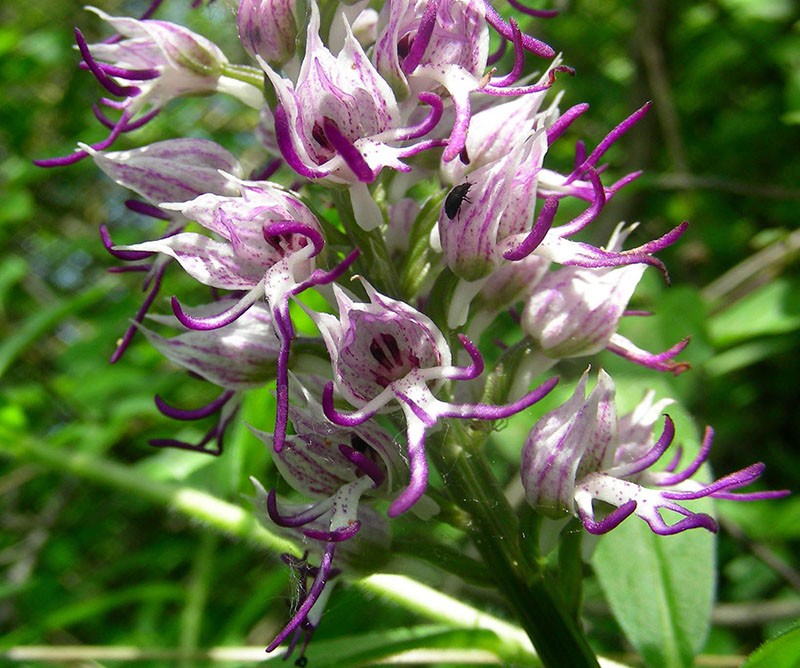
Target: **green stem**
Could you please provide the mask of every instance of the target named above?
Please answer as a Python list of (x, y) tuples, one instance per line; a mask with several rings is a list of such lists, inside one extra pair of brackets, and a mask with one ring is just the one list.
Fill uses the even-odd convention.
[(598, 662), (584, 635), (542, 567), (528, 557), (521, 548), (519, 527), (516, 515), (505, 499), (503, 491), (489, 467), (482, 450), (486, 435), (485, 431), (472, 430), (460, 424), (450, 424), (445, 437), (427, 449), (432, 455), (450, 495), (472, 518), (472, 538), (497, 586), (518, 615), (518, 620), (529, 635), (537, 653), (546, 667), (597, 668)]
[(264, 86), (264, 79), (265, 75), (261, 69), (250, 66), (238, 64), (227, 63), (223, 65), (222, 72), (226, 77), (247, 83), (261, 90)]
[(269, 531), (258, 523), (253, 513), (194, 488), (177, 486), (154, 480), (129, 467), (101, 458), (95, 455), (41, 443), (35, 440), (0, 432), (0, 441), (7, 445), (0, 450), (0, 454), (37, 461), (57, 471), (66, 472), (119, 490), (123, 490), (157, 503), (168, 509), (175, 510), (220, 532), (239, 539), (247, 540), (276, 554), (287, 552), (298, 556), (303, 553), (295, 544)]
[(361, 250), (361, 254), (355, 266), (362, 266), (364, 275), (369, 277), (371, 283), (380, 291), (396, 298), (400, 295), (399, 278), (395, 264), (390, 257), (385, 243), (384, 236), (379, 230), (375, 229), (368, 231), (363, 230), (356, 220), (350, 199), (346, 191), (342, 190), (332, 191), (335, 205), (346, 232), (353, 245)]

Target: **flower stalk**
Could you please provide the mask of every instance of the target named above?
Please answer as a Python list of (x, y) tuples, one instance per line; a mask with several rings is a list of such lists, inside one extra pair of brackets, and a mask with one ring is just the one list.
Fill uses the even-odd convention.
[(432, 448), (434, 462), (443, 478), (451, 499), (469, 514), (472, 521), (470, 534), (497, 586), (515, 612), (519, 622), (528, 634), (543, 664), (549, 668), (568, 666), (579, 668), (597, 668), (599, 664), (577, 620), (570, 614), (567, 604), (549, 581), (543, 567), (522, 550), (519, 523), (487, 461), (484, 452), (486, 432), (461, 424), (451, 424), (444, 437), (438, 439), (437, 447)]

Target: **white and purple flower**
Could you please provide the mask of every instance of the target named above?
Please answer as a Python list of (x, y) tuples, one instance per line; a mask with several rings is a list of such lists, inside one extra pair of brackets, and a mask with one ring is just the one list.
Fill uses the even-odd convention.
[[(156, 447), (169, 447), (216, 455), (222, 454), (224, 446), (224, 434), (238, 410), (244, 391), (262, 386), (275, 378), (282, 344), (274, 332), (271, 312), (265, 303), (256, 303), (239, 318), (222, 328), (205, 331), (186, 330), (175, 336), (165, 337), (141, 325), (137, 325), (151, 344), (173, 363), (222, 389), (218, 397), (206, 405), (191, 410), (172, 406), (159, 396), (154, 397), (160, 413), (175, 420), (192, 421), (204, 419), (216, 415), (216, 422), (198, 444), (192, 444), (174, 439), (154, 439), (149, 442)], [(216, 313), (224, 304), (222, 300), (196, 309), (200, 313)], [(180, 326), (175, 318), (154, 316), (154, 320)], [(207, 446), (213, 442), (213, 449)]]
[[(121, 113), (117, 121), (109, 119), (97, 104), (93, 106), (95, 117), (111, 131), (107, 138), (91, 147), (96, 150), (104, 150), (111, 146), (120, 134), (138, 129), (154, 118), (171, 99), (187, 95), (225, 92), (258, 109), (263, 103), (262, 93), (254, 86), (225, 75), (224, 68), (229, 63), (224, 54), (214, 43), (178, 24), (155, 20), (140, 20), (127, 17), (113, 17), (95, 8), (88, 8), (110, 25), (123, 37), (89, 45), (80, 30), (75, 30), (76, 40), (84, 65), (110, 94), (121, 99), (101, 98), (101, 105)], [(69, 165), (88, 156), (89, 152), (82, 148), (67, 156), (36, 161), (39, 166), (48, 167)]]
[[(629, 340), (617, 332), (620, 320), (625, 313), (632, 295), (652, 257), (640, 252), (646, 245), (634, 251), (617, 250), (630, 230), (618, 228), (609, 243), (605, 252), (609, 258), (620, 258), (620, 267), (566, 266), (550, 272), (539, 281), (526, 300), (520, 322), (523, 331), (533, 338), (542, 354), (554, 360), (591, 355), (606, 349), (634, 362), (659, 371), (669, 371), (678, 374), (689, 368), (688, 364), (672, 361), (689, 343), (688, 337), (661, 353), (650, 353), (637, 347)], [(625, 253), (631, 253), (630, 259), (637, 262), (632, 264), (623, 264)]]
[(288, 409), (295, 435), (286, 437), (284, 447), (275, 452), (274, 434), (252, 430), (274, 453), (274, 462), (282, 478), (296, 491), (313, 500), (309, 503), (279, 503), (276, 490), (267, 491), (254, 479), (256, 502), (262, 521), (269, 522), (308, 547), (309, 552), (299, 561), (291, 557), (285, 559), (293, 568), (309, 566), (308, 554), (312, 551), (319, 560), (320, 567), (310, 567), (306, 574), (310, 582), (289, 622), (269, 645), (266, 651), (272, 651), (292, 635), (287, 655), (291, 654), (302, 636), (306, 635), (301, 656), (318, 622), (331, 588), (327, 586), (338, 570), (332, 566), (336, 555), (339, 566), (347, 566), (362, 548), (385, 552), (391, 542), (387, 521), (373, 509), (361, 503), (362, 497), (390, 498), (406, 469), (398, 448), (389, 434), (375, 424), (365, 424), (344, 429), (330, 422), (313, 396), (293, 378), (292, 387), (293, 402)]
[(118, 248), (122, 252), (161, 253), (172, 257), (196, 280), (213, 288), (246, 292), (233, 306), (212, 315), (187, 313), (175, 297), (172, 301), (173, 311), (180, 322), (189, 329), (205, 331), (223, 327), (234, 321), (261, 299), (265, 299), (271, 310), (275, 332), (281, 341), (281, 351), (277, 362), (278, 412), (276, 448), (280, 449), (286, 427), (288, 396), (288, 358), (294, 330), (289, 314), (289, 298), (308, 288), (331, 282), (344, 272), (358, 254), (354, 251), (331, 271), (316, 268), (316, 259), (325, 246), (321, 227), (311, 211), (295, 196), (269, 183), (240, 182), (241, 196), (235, 197), (206, 194), (188, 202), (162, 205), (165, 209), (178, 211), (185, 217), (198, 223), (214, 234), (216, 238), (192, 232), (182, 232), (165, 238)]
[[(523, 446), (521, 476), (528, 504), (545, 514), (560, 518), (566, 513), (577, 516), (589, 533), (605, 534), (633, 513), (644, 520), (656, 534), (669, 535), (699, 526), (715, 533), (718, 525), (710, 515), (691, 511), (684, 502), (707, 497), (734, 500), (753, 500), (775, 498), (789, 493), (784, 491), (734, 493), (758, 479), (765, 465), (758, 463), (709, 483), (702, 483), (692, 479), (709, 455), (713, 431), (707, 428), (698, 456), (682, 470), (676, 470), (681, 456), (676, 457), (661, 470), (652, 470), (672, 443), (675, 431), (673, 421), (666, 415), (664, 429), (656, 441), (652, 435), (652, 428), (660, 412), (669, 401), (653, 404), (650, 394), (632, 414), (618, 420), (615, 401), (615, 386), (609, 375), (600, 370), (595, 388), (586, 396), (588, 369), (580, 380), (572, 397), (560, 407), (542, 417), (531, 430)], [(596, 518), (595, 502), (600, 502), (614, 508), (601, 519)]]
[(422, 94), (419, 101), (431, 108), (428, 116), (418, 124), (408, 125), (401, 112), (391, 88), (375, 69), (347, 23), (344, 45), (335, 57), (319, 36), (319, 11), (313, 1), (306, 39), (306, 50), (296, 82), (283, 77), (262, 60), (261, 64), (275, 89), (278, 100), (274, 113), (276, 142), (286, 162), (300, 175), (312, 179), (325, 178), (333, 182), (354, 185), (373, 182), (384, 166), (405, 172), (411, 169), (402, 160), (439, 143), (426, 141), (402, 147), (402, 143), (420, 138), (433, 128), (441, 117), (442, 103), (438, 95)]
[[(427, 487), (428, 471), (425, 450), (425, 433), (441, 420), (449, 418), (495, 420), (504, 418), (524, 410), (547, 394), (557, 382), (553, 378), (517, 401), (503, 406), (480, 404), (455, 404), (437, 399), (433, 392), (446, 380), (471, 380), (480, 375), (484, 369), (481, 353), (465, 335), (458, 336), (472, 362), (466, 367), (453, 366), (451, 352), (441, 332), (431, 319), (406, 304), (378, 293), (369, 283), (361, 279), (370, 302), (356, 302), (337, 286), (333, 286), (340, 317), (322, 313), (311, 313), (323, 337), (331, 358), (334, 380), (325, 386), (323, 400), (325, 415), (335, 424), (352, 427), (362, 424), (381, 411), (394, 410), (387, 404), (398, 401), (406, 419), (406, 446), (410, 472), (409, 484), (390, 506), (389, 515), (393, 517), (406, 512), (421, 498)], [(338, 412), (333, 404), (334, 387), (358, 410), (348, 414)]]

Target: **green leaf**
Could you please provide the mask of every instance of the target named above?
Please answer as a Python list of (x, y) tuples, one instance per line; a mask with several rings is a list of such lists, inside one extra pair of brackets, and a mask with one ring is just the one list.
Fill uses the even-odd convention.
[(769, 640), (751, 655), (742, 668), (800, 668), (800, 624), (773, 639)]
[(660, 536), (653, 534), (645, 523), (634, 518), (625, 522), (601, 538), (593, 558), (593, 565), (614, 615), (628, 639), (644, 658), (647, 666), (658, 668), (677, 668), (691, 666), (693, 657), (701, 650), (706, 640), (714, 594), (715, 570), (715, 544), (713, 535), (701, 530), (691, 530), (672, 536)]
[(710, 320), (709, 329), (712, 340), (716, 346), (728, 346), (760, 336), (781, 334), (790, 332), (800, 327), (800, 292), (797, 285), (786, 279), (777, 279), (765, 285)]
[(483, 656), (484, 660), (492, 658), (486, 656), (487, 652), (503, 657), (502, 645), (496, 635), (490, 631), (478, 629), (448, 629), (441, 627), (416, 627), (394, 629), (352, 637), (346, 637), (326, 642), (311, 643), (308, 650), (309, 665), (319, 668), (371, 665), (378, 660), (406, 651), (424, 652), (426, 650), (462, 650), (462, 661), (469, 655)]

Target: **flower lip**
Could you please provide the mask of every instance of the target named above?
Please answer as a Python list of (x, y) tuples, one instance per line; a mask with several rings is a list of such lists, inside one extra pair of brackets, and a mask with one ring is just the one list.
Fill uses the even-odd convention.
[(389, 312), (376, 314), (360, 310), (355, 310), (349, 314), (350, 328), (343, 335), (336, 372), (339, 379), (360, 401), (369, 401), (393, 383), (402, 379), (415, 369), (440, 366), (442, 355), (436, 346), (437, 340), (424, 324), (398, 314)]

